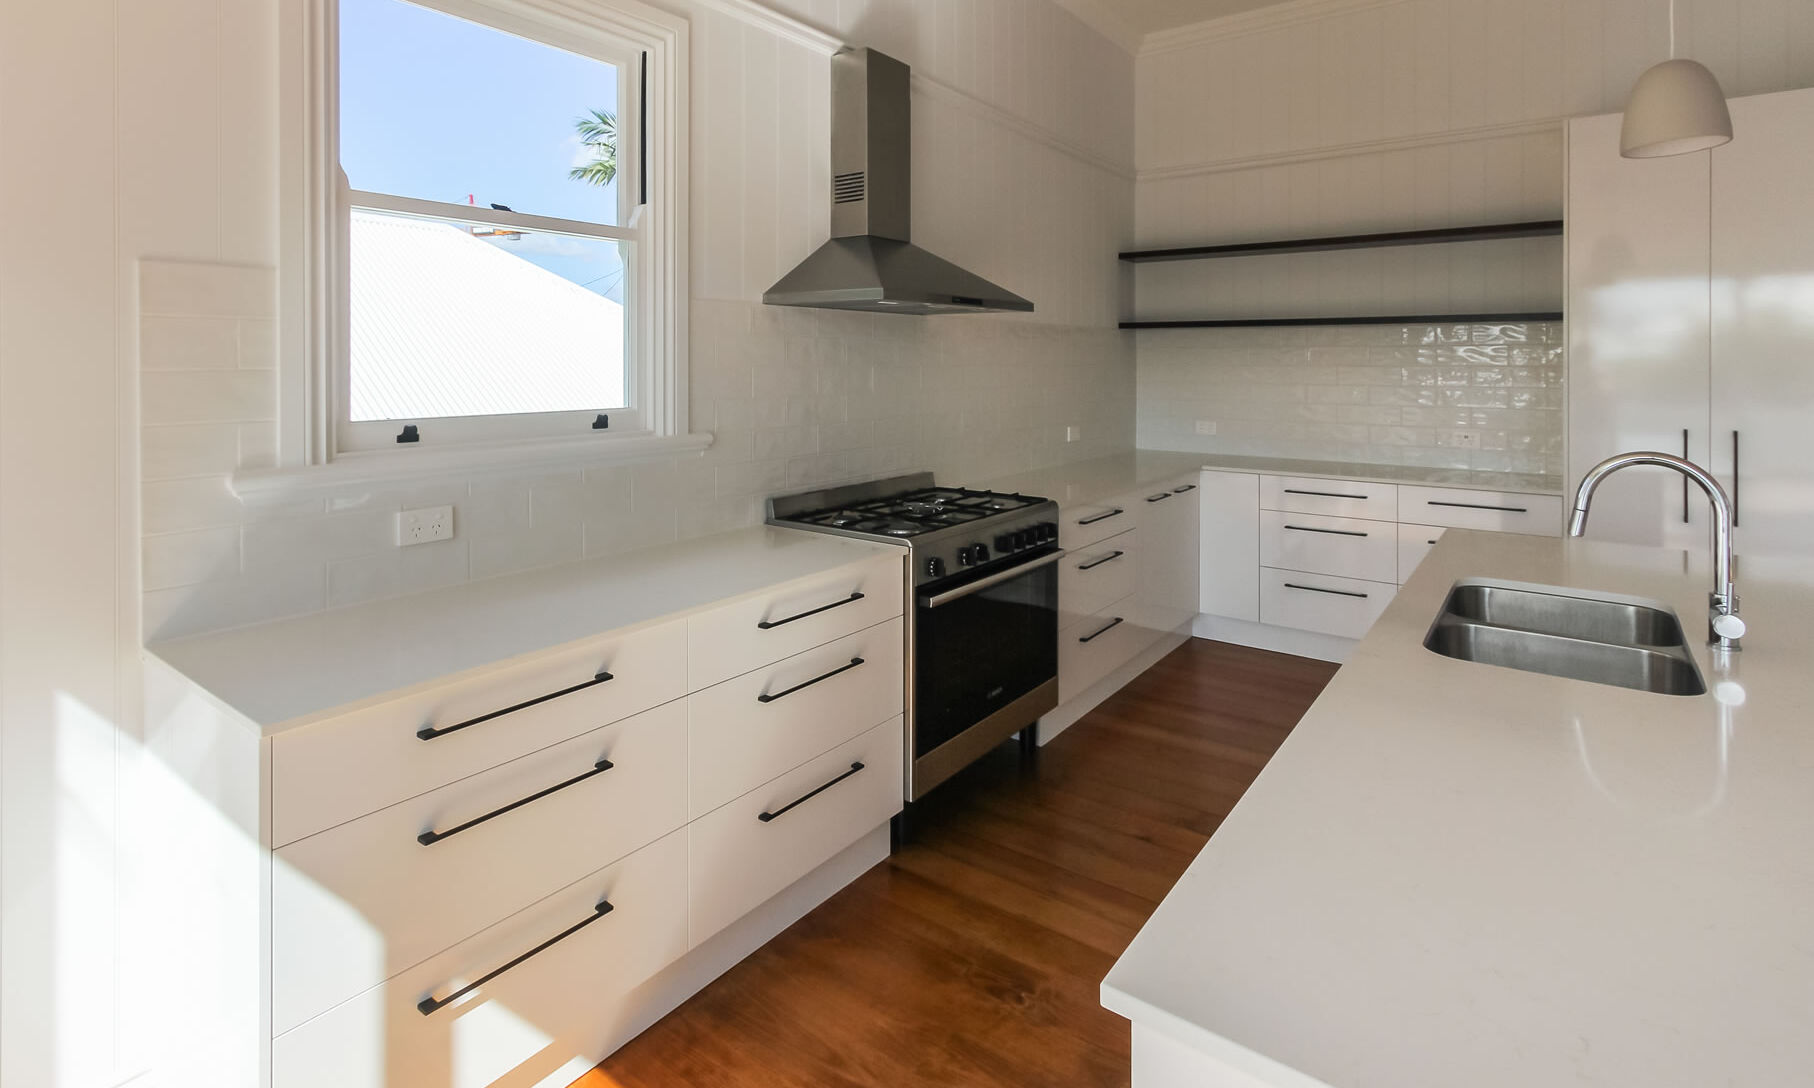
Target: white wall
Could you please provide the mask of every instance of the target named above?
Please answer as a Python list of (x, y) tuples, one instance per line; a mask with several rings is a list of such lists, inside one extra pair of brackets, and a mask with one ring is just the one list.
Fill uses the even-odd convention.
[[(1562, 117), (1618, 109), (1639, 72), (1668, 55), (1667, 0), (1299, 0), (1284, 5), (1149, 38), (1136, 66), (1136, 234), (1141, 245), (1238, 241), (1562, 217)], [(1141, 266), (1137, 286), (1141, 317), (1425, 313), (1562, 309), (1561, 246), (1551, 239)], [(1386, 426), (1381, 417), (1332, 419), (1315, 403), (1285, 394), (1272, 430), (1230, 408), (1236, 427), (1213, 438), (1195, 435), (1194, 418), (1218, 419), (1216, 407), (1242, 371), (1263, 370), (1278, 353), (1338, 343), (1326, 334), (1260, 332), (1139, 334), (1139, 441), (1164, 448), (1318, 456), (1345, 445), (1350, 457), (1460, 467), (1559, 472), (1562, 430), (1559, 398), (1487, 420), (1489, 430), (1527, 436), (1525, 459), (1422, 440), (1482, 427), (1475, 414), (1404, 416), (1417, 443), (1355, 447), (1353, 425)], [(1679, 0), (1679, 52), (1709, 64), (1733, 96), (1814, 84), (1814, 5), (1786, 0)], [(1371, 365), (1414, 367), (1429, 326), (1378, 330), (1358, 342), (1382, 349), (1399, 343), (1406, 350), (1372, 356)], [(1174, 410), (1179, 398), (1195, 402), (1189, 419)]]
[[(755, 296), (824, 234), (823, 58), (696, 2), (695, 202), (695, 419), (721, 436), (711, 453), (590, 475), (441, 481), (469, 532), (420, 570), (362, 536), (412, 496), (409, 489), (358, 489), (246, 510), (223, 487), (232, 467), (269, 463), (272, 268), (277, 267), (276, 0), (64, 0), (0, 6), (0, 196), (11, 213), (0, 265), (0, 921), (0, 1083), (41, 1088), (210, 1083), (176, 1068), (171, 1055), (205, 1046), (183, 987), (212, 985), (201, 963), (184, 976), (126, 954), (144, 945), (137, 918), (202, 927), (200, 916), (136, 914), (151, 892), (131, 830), (178, 823), (226, 838), (245, 833), (246, 814), (214, 804), (205, 776), (144, 736), (139, 658), (141, 602), (151, 629), (173, 631), (240, 622), (745, 523), (768, 490), (898, 468), (929, 467), (968, 478), (1125, 445), (1132, 432), (1132, 349), (1112, 327), (1120, 275), (1111, 255), (1131, 234), (1132, 61), (1044, 0), (810, 2), (795, 11), (834, 32), (896, 53), (936, 80), (915, 97), (922, 151), (917, 220), (921, 242), (1036, 299), (1038, 315), (926, 320), (771, 311)], [(1067, 423), (1081, 424), (1086, 440), (1066, 446)]]
[[(141, 269), (147, 304), (140, 314), (145, 389), (145, 625), (152, 638), (235, 625), (756, 524), (765, 496), (785, 490), (923, 468), (968, 482), (1125, 447), (1132, 440), (1132, 344), (1115, 330), (1121, 279), (1113, 255), (1131, 234), (1132, 59), (1046, 0), (929, 4), (901, 3), (805, 3), (794, 13), (842, 39), (874, 45), (915, 65), (915, 235), (921, 244), (1035, 300), (1035, 315), (914, 318), (761, 307), (760, 293), (820, 243), (829, 231), (828, 66), (824, 53), (702, 3), (694, 11), (691, 407), (693, 426), (718, 436), (709, 452), (633, 465), (512, 477), (453, 477), (392, 487), (365, 486), (241, 503), (230, 486), (234, 470), (269, 466), (276, 444), (268, 242), (212, 258), (246, 264), (237, 269), (155, 261)], [(454, 504), (457, 539), (400, 551), (391, 542), (391, 517), (400, 507)], [(210, 256), (161, 240), (150, 256)], [(270, 150), (260, 143), (247, 158), (252, 171)], [(247, 209), (251, 220), (274, 214), (269, 202)], [(1066, 426), (1080, 427), (1082, 440), (1065, 443)], [(243, 152), (224, 138), (216, 156)]]

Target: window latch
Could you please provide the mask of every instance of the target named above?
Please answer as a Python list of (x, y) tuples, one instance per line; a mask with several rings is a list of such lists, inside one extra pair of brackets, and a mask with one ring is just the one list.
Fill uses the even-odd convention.
[(599, 430), (608, 429), (609, 424), (608, 419), (608, 414), (604, 413), (599, 413), (591, 425), (592, 429)]
[(418, 426), (413, 424), (406, 424), (396, 438), (396, 443), (414, 443), (419, 442), (420, 436)]

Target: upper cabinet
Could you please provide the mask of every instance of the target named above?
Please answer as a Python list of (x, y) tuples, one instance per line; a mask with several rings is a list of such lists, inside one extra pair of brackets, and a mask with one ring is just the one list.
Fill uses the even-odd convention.
[[(1680, 454), (1711, 468), (1736, 500), (1740, 554), (1808, 554), (1814, 529), (1814, 439), (1806, 420), (1814, 399), (1814, 225), (1814, 89), (1732, 100), (1735, 140), (1709, 153), (1632, 161), (1618, 157), (1619, 115), (1584, 118), (1570, 122), (1568, 159), (1569, 483), (1574, 483), (1596, 462), (1615, 453), (1642, 448)], [(1703, 548), (1709, 527), (1708, 504), (1675, 474), (1635, 472), (1611, 478), (1597, 496), (1590, 536), (1652, 545)]]

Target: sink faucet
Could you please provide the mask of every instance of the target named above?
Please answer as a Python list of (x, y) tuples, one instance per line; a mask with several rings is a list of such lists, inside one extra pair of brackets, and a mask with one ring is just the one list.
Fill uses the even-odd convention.
[(1737, 613), (1739, 603), (1732, 578), (1732, 516), (1729, 498), (1717, 480), (1703, 468), (1683, 458), (1659, 452), (1631, 452), (1613, 456), (1596, 465), (1585, 474), (1577, 488), (1569, 533), (1579, 538), (1585, 531), (1591, 497), (1601, 482), (1615, 471), (1635, 465), (1653, 465), (1674, 469), (1696, 483), (1711, 501), (1714, 515), (1714, 589), (1709, 595), (1709, 644), (1719, 650), (1738, 651), (1747, 626)]

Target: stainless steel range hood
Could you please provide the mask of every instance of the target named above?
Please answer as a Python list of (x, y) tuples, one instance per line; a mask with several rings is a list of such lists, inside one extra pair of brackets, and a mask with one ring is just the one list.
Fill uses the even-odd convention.
[(832, 238), (763, 294), (766, 304), (909, 314), (934, 314), (1003, 311), (1032, 312), (1033, 303), (910, 243), (911, 149), (908, 65), (870, 49), (847, 49), (832, 57)]

